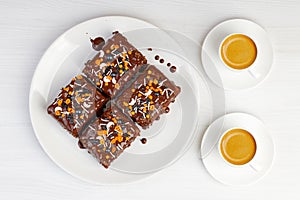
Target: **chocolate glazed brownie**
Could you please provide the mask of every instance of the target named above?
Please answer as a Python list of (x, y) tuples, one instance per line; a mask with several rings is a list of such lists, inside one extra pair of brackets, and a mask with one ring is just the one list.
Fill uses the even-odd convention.
[(112, 161), (116, 159), (135, 139), (139, 135), (140, 131), (139, 130), (132, 120), (122, 113), (118, 108), (109, 106), (100, 117), (95, 119), (79, 136), (79, 139), (83, 147), (87, 149), (105, 168), (108, 168)]
[(178, 94), (180, 93), (180, 87), (177, 86), (172, 82), (159, 70), (154, 66), (150, 65), (123, 93), (119, 96), (117, 100), (117, 104), (122, 110), (122, 111), (128, 115), (138, 124), (144, 129), (148, 128), (159, 116), (160, 114), (164, 113), (169, 112), (169, 104), (173, 102)]
[(146, 59), (135, 47), (131, 45), (123, 35), (115, 31), (113, 37), (107, 41), (97, 55), (91, 60), (87, 62), (85, 67), (83, 70), (83, 75), (89, 79), (99, 90), (107, 95), (111, 98), (119, 92), (124, 86), (135, 74), (143, 65), (147, 63)]
[(51, 105), (47, 109), (48, 113), (56, 119), (60, 123), (62, 127), (69, 131), (74, 137), (78, 137), (78, 133), (83, 129), (96, 114), (96, 112), (101, 110), (107, 101), (109, 99), (105, 97), (90, 83), (81, 75), (79, 75), (74, 78), (71, 81), (66, 87), (62, 88), (59, 94)]

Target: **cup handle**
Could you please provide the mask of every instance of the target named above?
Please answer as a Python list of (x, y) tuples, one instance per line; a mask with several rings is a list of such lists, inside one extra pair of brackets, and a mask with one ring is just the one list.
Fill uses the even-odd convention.
[(252, 77), (256, 79), (260, 77), (262, 75), (256, 71), (252, 69), (249, 69), (248, 71)]

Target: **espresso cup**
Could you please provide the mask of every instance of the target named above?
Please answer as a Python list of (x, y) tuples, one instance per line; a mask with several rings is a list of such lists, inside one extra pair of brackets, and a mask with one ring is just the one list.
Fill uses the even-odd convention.
[(233, 128), (229, 129), (222, 133), (219, 139), (218, 144), (218, 150), (220, 155), (225, 162), (231, 166), (238, 167), (240, 167), (248, 165), (256, 171), (260, 171), (261, 167), (254, 163), (253, 161), (256, 154), (257, 148), (256, 140), (255, 139), (253, 135), (248, 131), (242, 128), (236, 127), (237, 128)]
[(238, 33), (234, 33), (225, 37), (222, 41), (219, 46), (219, 57), (220, 59), (227, 68), (235, 72), (248, 71), (253, 77), (258, 78), (260, 75), (256, 72), (254, 68), (258, 53), (256, 44), (253, 39), (248, 36), (244, 34)]

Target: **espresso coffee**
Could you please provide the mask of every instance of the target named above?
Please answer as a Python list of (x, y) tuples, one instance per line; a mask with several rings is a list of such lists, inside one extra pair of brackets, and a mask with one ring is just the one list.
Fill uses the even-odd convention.
[(256, 59), (257, 55), (257, 49), (255, 44), (253, 40), (247, 36), (242, 34), (233, 34), (225, 38), (220, 47), (220, 56), (224, 63), (229, 67), (237, 70), (241, 70), (245, 69), (249, 67), (253, 64)]
[(232, 129), (225, 133), (221, 139), (220, 144), (220, 150), (223, 157), (226, 161), (234, 165), (243, 165), (251, 161), (253, 158), (256, 152), (256, 143), (254, 137), (247, 131), (243, 129), (235, 128), (237, 129)]

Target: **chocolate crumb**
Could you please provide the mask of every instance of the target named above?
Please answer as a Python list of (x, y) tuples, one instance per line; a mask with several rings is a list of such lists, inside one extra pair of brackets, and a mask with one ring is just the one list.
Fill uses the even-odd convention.
[(170, 109), (168, 106), (166, 109), (165, 107), (165, 113), (169, 113)]
[(118, 31), (113, 31), (112, 34), (116, 34), (120, 32)]
[(140, 140), (142, 144), (146, 144), (147, 143), (147, 139), (145, 138), (143, 138)]
[(148, 51), (152, 51), (152, 48), (148, 48)]
[(105, 44), (105, 40), (101, 37), (98, 37), (94, 39), (90, 39), (90, 40), (92, 44), (92, 48), (97, 51), (100, 51), (104, 45)]
[(160, 59), (159, 61), (160, 63), (164, 63), (164, 59)]
[(170, 72), (174, 73), (175, 71), (176, 73), (176, 68), (177, 67), (173, 66), (170, 68)]
[(171, 63), (167, 63), (167, 66), (170, 67), (171, 65)]
[(85, 149), (85, 148), (79, 139), (78, 144), (79, 148), (81, 149)]
[(153, 58), (155, 58), (155, 60), (159, 60), (159, 55), (157, 55)]

